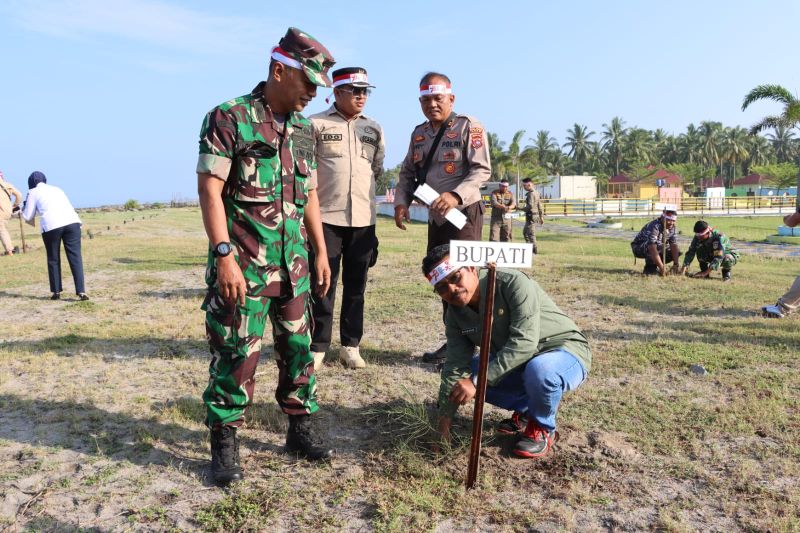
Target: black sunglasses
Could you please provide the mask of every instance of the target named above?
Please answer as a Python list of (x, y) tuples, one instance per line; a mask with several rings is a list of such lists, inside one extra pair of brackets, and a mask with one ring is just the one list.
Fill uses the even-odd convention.
[(372, 93), (371, 88), (367, 87), (358, 87), (344, 88), (344, 87), (340, 90), (350, 93), (355, 97), (364, 96), (368, 96)]

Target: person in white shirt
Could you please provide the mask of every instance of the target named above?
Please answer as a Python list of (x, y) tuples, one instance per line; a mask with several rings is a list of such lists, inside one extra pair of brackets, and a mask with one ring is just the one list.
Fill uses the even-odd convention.
[(61, 243), (63, 243), (72, 274), (77, 296), (83, 301), (90, 299), (85, 291), (83, 266), (81, 252), (81, 221), (66, 195), (61, 189), (47, 184), (45, 174), (35, 170), (28, 179), (29, 192), (22, 211), (22, 217), (31, 225), (35, 224), (35, 216), (39, 214), (43, 240), (46, 249), (49, 280), (52, 300), (58, 300), (62, 291), (60, 253)]

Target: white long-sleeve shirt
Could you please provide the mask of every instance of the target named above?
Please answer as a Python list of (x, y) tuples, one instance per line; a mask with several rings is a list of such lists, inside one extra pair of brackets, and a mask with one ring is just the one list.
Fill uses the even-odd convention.
[(60, 188), (44, 183), (40, 183), (29, 192), (22, 215), (26, 221), (32, 222), (36, 214), (40, 214), (40, 223), (42, 233), (75, 223), (82, 223), (66, 195)]

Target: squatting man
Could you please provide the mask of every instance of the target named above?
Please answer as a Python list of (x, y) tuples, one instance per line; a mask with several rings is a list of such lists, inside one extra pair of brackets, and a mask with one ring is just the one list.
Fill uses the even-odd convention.
[[(537, 282), (516, 270), (498, 269), (487, 381), (486, 402), (513, 411), (512, 417), (499, 423), (497, 432), (517, 437), (513, 453), (522, 458), (536, 458), (546, 455), (557, 439), (556, 426), (557, 410), (563, 394), (578, 387), (587, 377), (591, 363), (591, 351), (587, 340), (573, 321), (558, 308)], [(445, 316), (447, 352), (442, 374), (438, 402), (439, 408), (438, 429), (442, 439), (449, 439), (452, 419), (458, 407), (471, 401), (476, 393), (478, 358), (473, 352), (481, 339), (482, 318), (488, 278), (487, 271), (469, 267), (458, 268), (450, 263), (449, 244), (434, 247), (423, 260), (422, 270), (437, 294), (449, 304)]]

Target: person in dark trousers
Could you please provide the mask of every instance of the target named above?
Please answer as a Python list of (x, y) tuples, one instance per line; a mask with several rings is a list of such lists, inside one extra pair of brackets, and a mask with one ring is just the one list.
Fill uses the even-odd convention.
[(81, 221), (66, 195), (60, 188), (46, 184), (46, 177), (42, 172), (34, 171), (28, 179), (29, 192), (21, 215), (30, 225), (35, 225), (35, 216), (39, 214), (43, 241), (46, 250), (51, 299), (58, 300), (62, 291), (61, 268), (61, 244), (63, 243), (72, 274), (76, 293), (82, 302), (90, 298), (86, 295), (81, 249)]

